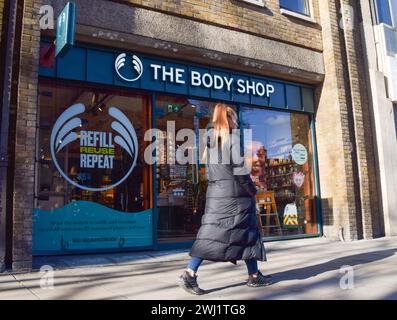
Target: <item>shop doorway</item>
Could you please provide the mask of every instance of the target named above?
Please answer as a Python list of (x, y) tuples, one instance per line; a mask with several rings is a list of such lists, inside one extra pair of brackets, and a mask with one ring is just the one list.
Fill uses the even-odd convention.
[[(178, 152), (172, 152), (170, 157), (175, 156), (175, 164), (156, 164), (156, 170), (158, 229), (158, 243), (165, 243), (186, 242), (194, 240), (201, 222), (201, 218), (204, 212), (207, 184), (205, 176), (205, 165), (199, 163), (199, 129), (205, 129), (211, 118), (215, 105), (211, 102), (191, 99), (166, 96), (162, 95), (156, 97), (156, 128), (166, 133), (167, 127), (167, 122), (175, 122), (175, 134), (184, 129), (189, 129), (195, 131), (196, 141), (192, 151), (198, 155), (195, 163), (182, 164), (178, 163)], [(174, 146), (166, 134), (164, 145), (175, 151), (184, 141), (176, 141)], [(167, 149), (158, 150), (156, 157), (167, 159)]]

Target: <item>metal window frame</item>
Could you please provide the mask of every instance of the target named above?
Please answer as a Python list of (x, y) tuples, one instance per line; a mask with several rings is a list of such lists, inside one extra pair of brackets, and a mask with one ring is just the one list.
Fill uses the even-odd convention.
[[(397, 29), (397, 21), (395, 21), (395, 17), (393, 13), (393, 9), (397, 11), (397, 7), (396, 8), (393, 8), (392, 1), (390, 0), (388, 0), (389, 4), (389, 6), (390, 14), (393, 26), (391, 26), (395, 29)], [(397, 2), (396, 1), (396, 6), (397, 6)]]

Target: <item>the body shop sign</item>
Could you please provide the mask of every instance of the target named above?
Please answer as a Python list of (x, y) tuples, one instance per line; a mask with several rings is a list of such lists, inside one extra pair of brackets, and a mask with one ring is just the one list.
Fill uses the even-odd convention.
[(303, 84), (251, 74), (242, 73), (210, 66), (211, 60), (207, 66), (146, 55), (141, 53), (89, 47), (79, 45), (71, 48), (64, 56), (58, 57), (55, 66), (51, 68), (41, 66), (40, 75), (50, 77), (88, 82), (135, 89), (139, 89), (170, 94), (176, 94), (207, 99), (207, 98), (226, 102), (241, 103), (287, 109), (297, 111), (314, 112), (313, 88)]
[(144, 64), (138, 56), (134, 54), (120, 53), (115, 60), (115, 71), (120, 79), (127, 82), (134, 82), (140, 79), (145, 72), (149, 74), (150, 79), (156, 82), (160, 82), (192, 87), (230, 92), (235, 91), (239, 94), (251, 95), (269, 98), (275, 91), (275, 87), (266, 81), (247, 79), (236, 76), (223, 75), (212, 72), (203, 72), (187, 68), (161, 64), (157, 63)]
[[(184, 85), (188, 82), (191, 87), (202, 87), (215, 90), (223, 90), (230, 92), (234, 89), (241, 94), (251, 94), (262, 97), (264, 96), (268, 97), (275, 91), (274, 86), (263, 82), (231, 77), (208, 73), (203, 73), (191, 70), (189, 71), (179, 68), (168, 67), (156, 64), (150, 64), (150, 71), (154, 80), (157, 81), (169, 82)], [(188, 80), (185, 80), (185, 73), (188, 72)]]

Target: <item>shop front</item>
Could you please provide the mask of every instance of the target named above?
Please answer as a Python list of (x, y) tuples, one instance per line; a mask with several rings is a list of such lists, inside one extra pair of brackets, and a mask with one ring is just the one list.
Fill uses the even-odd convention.
[[(199, 152), (199, 133), (210, 121), (215, 104), (220, 101), (229, 104), (237, 111), (241, 128), (252, 130), (252, 146), (248, 156), (252, 161), (251, 175), (258, 189), (259, 222), (266, 240), (320, 235), (321, 231), (318, 202), (319, 198), (313, 116), (314, 109), (313, 88), (301, 84), (188, 63), (184, 61), (173, 61), (152, 56), (78, 44), (52, 64), (42, 59), (40, 68), (39, 89), (39, 117), (36, 166), (35, 208), (33, 214), (33, 253), (37, 255), (188, 247), (194, 239), (204, 212), (206, 187), (205, 166), (199, 156), (186, 163), (182, 161), (179, 147), (184, 144), (183, 131), (188, 129), (196, 134), (197, 140), (191, 154)], [(50, 45), (44, 41), (40, 47), (44, 58)], [(152, 141), (165, 141), (160, 147)], [(157, 129), (152, 137), (150, 129)]]

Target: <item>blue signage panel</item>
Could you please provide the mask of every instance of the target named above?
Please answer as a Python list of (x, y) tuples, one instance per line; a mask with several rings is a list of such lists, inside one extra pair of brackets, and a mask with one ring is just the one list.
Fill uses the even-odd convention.
[(38, 209), (34, 209), (33, 214), (33, 254), (57, 254), (77, 252), (81, 251), (106, 250), (117, 250), (140, 247), (148, 247), (153, 245), (153, 232), (152, 209), (144, 211), (127, 213), (118, 211), (90, 201), (74, 201), (60, 208), (50, 211), (45, 211)]
[(76, 8), (74, 3), (68, 2), (60, 14), (57, 19), (56, 36), (56, 47), (55, 56), (61, 55), (65, 53), (67, 49), (68, 49), (74, 45), (75, 29)]
[(211, 67), (206, 67), (151, 57), (134, 52), (115, 51), (82, 46), (74, 46), (62, 56), (57, 57), (56, 71), (45, 68), (40, 68), (40, 75), (47, 76), (53, 76), (63, 79), (71, 79), (114, 86), (141, 89), (160, 92), (212, 99), (217, 99), (227, 102), (241, 103), (307, 112), (314, 112), (313, 101), (313, 88), (306, 85), (270, 78), (238, 73)]

